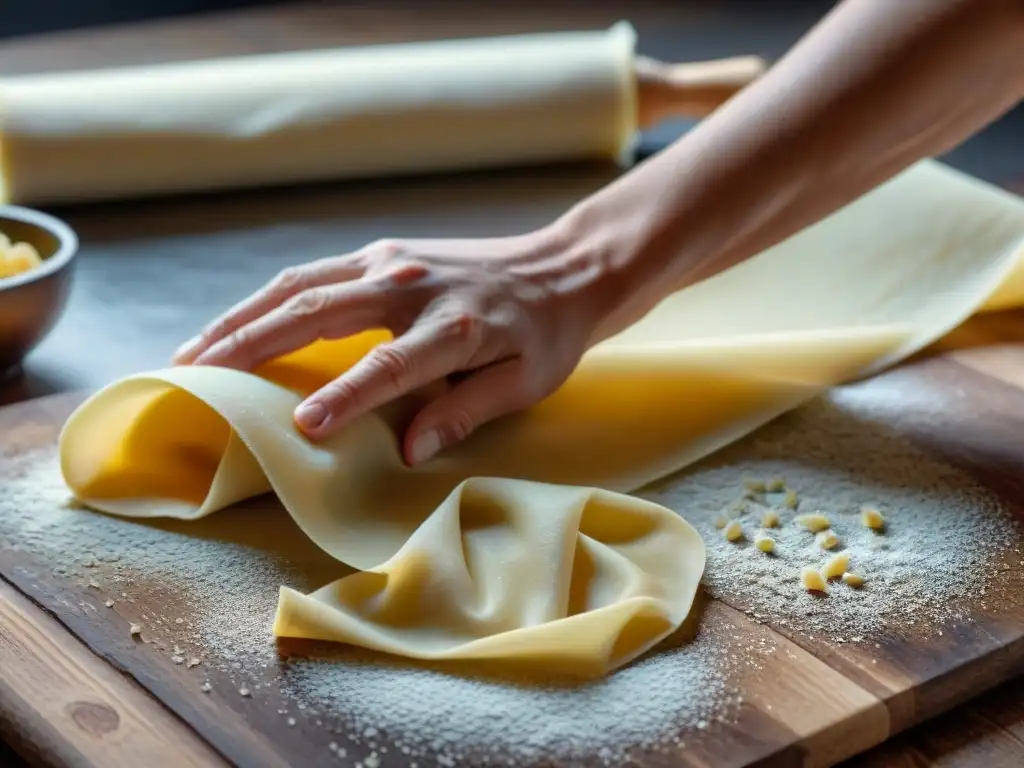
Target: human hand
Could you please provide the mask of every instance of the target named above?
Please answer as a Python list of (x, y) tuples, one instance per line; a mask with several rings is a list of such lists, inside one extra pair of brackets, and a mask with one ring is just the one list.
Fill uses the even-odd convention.
[(609, 291), (601, 260), (555, 226), (523, 236), (490, 239), (379, 241), (351, 254), (322, 259), (284, 270), (270, 283), (214, 321), (175, 354), (177, 364), (213, 365), (246, 371), (320, 339), (343, 338), (366, 330), (387, 328), (395, 338), (373, 349), (355, 366), (305, 399), (295, 411), (295, 423), (312, 439), (323, 439), (360, 415), (415, 390), (456, 374), (462, 374), (450, 389), (423, 407), (408, 428), (402, 450), (408, 464), (418, 464), (465, 438), (484, 423), (534, 404), (558, 388), (573, 371), (605, 314)]

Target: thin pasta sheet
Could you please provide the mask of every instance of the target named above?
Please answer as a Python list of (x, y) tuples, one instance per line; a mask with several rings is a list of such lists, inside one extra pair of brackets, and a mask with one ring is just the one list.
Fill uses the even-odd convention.
[(282, 586), (273, 632), (278, 636), (340, 641), (419, 659), (483, 659), (543, 670), (598, 677), (642, 654), (679, 626), (691, 609), (706, 557), (701, 539), (681, 515), (627, 494), (686, 466), (841, 382), (871, 374), (914, 353), (977, 312), (1024, 304), (1024, 201), (930, 161), (919, 164), (834, 215), (725, 273), (671, 296), (636, 324), (591, 350), (565, 385), (535, 407), (483, 428), (466, 443), (417, 468), (401, 462), (398, 435), (417, 404), (412, 397), (364, 416), (324, 443), (311, 444), (295, 428), (291, 413), (304, 396), (348, 368), (388, 335), (372, 331), (339, 341), (321, 342), (271, 362), (253, 374), (216, 368), (178, 367), (126, 377), (92, 396), (68, 420), (60, 440), (63, 477), (78, 499), (93, 509), (130, 517), (199, 518), (256, 495), (275, 492), (286, 511), (320, 548), (358, 571), (307, 595)]

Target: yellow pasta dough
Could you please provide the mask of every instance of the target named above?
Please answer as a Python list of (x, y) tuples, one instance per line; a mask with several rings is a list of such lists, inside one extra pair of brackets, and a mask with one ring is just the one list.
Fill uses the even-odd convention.
[(323, 444), (311, 444), (293, 427), (292, 412), (303, 396), (346, 369), (387, 335), (369, 332), (341, 341), (317, 343), (251, 373), (185, 366), (129, 377), (95, 394), (71, 416), (61, 437), (62, 472), (77, 498), (94, 509), (127, 516), (197, 518), (271, 489), (306, 534), (333, 557), (361, 570), (306, 596), (283, 587), (274, 630), (277, 635), (343, 641), (419, 658), (484, 658), (589, 676), (605, 673), (654, 645), (686, 617), (704, 566), (704, 547), (692, 527), (670, 511), (621, 495), (685, 466), (839, 383), (877, 371), (922, 348), (997, 297), (1000, 307), (1024, 301), (1024, 281), (1016, 278), (1024, 255), (1024, 202), (930, 161), (922, 163), (827, 219), (739, 266), (670, 297), (634, 326), (590, 351), (564, 386), (534, 408), (487, 426), (461, 446), (416, 469), (402, 465), (397, 435), (416, 402), (411, 398), (365, 416)]

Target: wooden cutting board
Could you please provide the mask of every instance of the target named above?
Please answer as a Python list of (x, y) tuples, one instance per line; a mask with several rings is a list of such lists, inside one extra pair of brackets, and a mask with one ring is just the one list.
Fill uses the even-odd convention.
[[(185, 723), (184, 736), (170, 739), (151, 726), (153, 701), (105, 693), (101, 686), (83, 694), (80, 685), (47, 685), (65, 676), (75, 654), (59, 645), (39, 650), (47, 634), (23, 621), (10, 595), (0, 594), (0, 717), (27, 725), (19, 738), (63, 744), (63, 760), (92, 766), (125, 764), (125, 728), (143, 732), (147, 764), (210, 764), (222, 760), (242, 766), (329, 765), (422, 767), (454, 763), (445, 753), (403, 754), (401, 733), (353, 731), (346, 706), (301, 708), (281, 679), (288, 674), (287, 655), (326, 652), (312, 647), (280, 646), (281, 664), (237, 670), (230, 647), (197, 647), (192, 633), (217, 582), (182, 586), (164, 560), (161, 573), (128, 572), (117, 563), (132, 560), (127, 535), (123, 560), (109, 552), (84, 565), (85, 552), (47, 550), (37, 529), (25, 528), (26, 505), (61, 502), (26, 493), (25, 475), (51, 459), (60, 426), (82, 397), (63, 395), (0, 409), (0, 488), (19, 495), (20, 513), (0, 516), (0, 576), (42, 607), (115, 669), (129, 676)], [(992, 564), (1002, 588), (960, 599), (968, 620), (925, 632), (893, 625), (876, 644), (809, 636), (797, 625), (704, 592), (675, 646), (718, 645), (734, 656), (715, 679), (734, 697), (729, 708), (704, 721), (682, 723), (669, 746), (635, 749), (627, 759), (642, 766), (831, 766), (1024, 670), (1024, 555), (1014, 553), (1023, 543), (1014, 539)], [(884, 411), (859, 413), (868, 422), (876, 420), (933, 460), (960, 468), (1003, 500), (1010, 514), (1024, 516), (1019, 502), (1024, 462), (1024, 313), (976, 318), (924, 356), (889, 373), (842, 390), (886, 405)], [(160, 524), (158, 528), (176, 539), (181, 564), (213, 538), (240, 542), (229, 571), (239, 569), (238, 559), (277, 549), (313, 586), (339, 571), (283, 521), (269, 538), (255, 534), (261, 516), (281, 513), (265, 499), (225, 512), (207, 528)], [(454, 764), (507, 765), (505, 758), (468, 749)], [(893, 420), (893, 403), (920, 403), (924, 399), (942, 406), (925, 409), (907, 408)], [(581, 755), (573, 764), (601, 766), (610, 762), (595, 749), (591, 756)], [(513, 764), (546, 765), (560, 762), (554, 751)], [(269, 644), (269, 626), (256, 627), (245, 642)], [(679, 700), (706, 695), (680, 685)], [(356, 663), (342, 652), (331, 664)], [(129, 633), (132, 622), (144, 627), (140, 637)], [(393, 664), (394, 660), (372, 658), (359, 663)], [(458, 701), (446, 717), (460, 717)], [(109, 519), (107, 526), (138, 524)], [(82, 744), (83, 721), (89, 738)], [(54, 511), (38, 508), (40, 518)]]

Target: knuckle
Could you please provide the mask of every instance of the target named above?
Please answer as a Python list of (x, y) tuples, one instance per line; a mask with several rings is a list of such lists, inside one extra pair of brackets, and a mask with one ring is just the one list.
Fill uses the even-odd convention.
[(221, 317), (215, 320), (200, 332), (200, 337), (208, 344), (213, 343), (228, 336), (232, 331), (232, 324), (229, 319)]
[(274, 295), (289, 295), (301, 289), (304, 282), (304, 273), (299, 267), (287, 267), (279, 272), (271, 282), (268, 290)]
[(249, 343), (251, 334), (247, 328), (242, 327), (227, 335), (219, 342), (218, 346), (226, 356), (233, 356), (246, 347)]
[(400, 390), (404, 388), (407, 382), (411, 380), (413, 373), (413, 366), (408, 354), (392, 345), (380, 345), (370, 353), (371, 359), (370, 361), (377, 373), (383, 376), (394, 390)]
[(320, 392), (321, 401), (329, 411), (336, 412), (344, 406), (358, 405), (359, 395), (358, 387), (345, 376), (334, 380), (325, 385)]
[(374, 253), (379, 257), (386, 259), (396, 258), (405, 254), (405, 248), (401, 241), (390, 238), (384, 238), (376, 241), (371, 247)]
[(425, 265), (415, 262), (405, 262), (389, 269), (386, 273), (381, 275), (381, 279), (388, 281), (394, 285), (405, 286), (425, 278), (428, 274), (429, 270)]
[(288, 300), (287, 307), (288, 314), (294, 317), (301, 318), (318, 315), (328, 309), (330, 305), (330, 293), (326, 290), (319, 287), (303, 291)]
[(444, 444), (449, 445), (463, 441), (469, 437), (476, 427), (474, 419), (465, 409), (455, 408), (448, 414), (444, 425), (440, 430), (442, 434)]
[(462, 342), (471, 342), (477, 340), (482, 330), (483, 322), (477, 315), (467, 311), (456, 312), (447, 322), (446, 327), (447, 334), (455, 340)]

